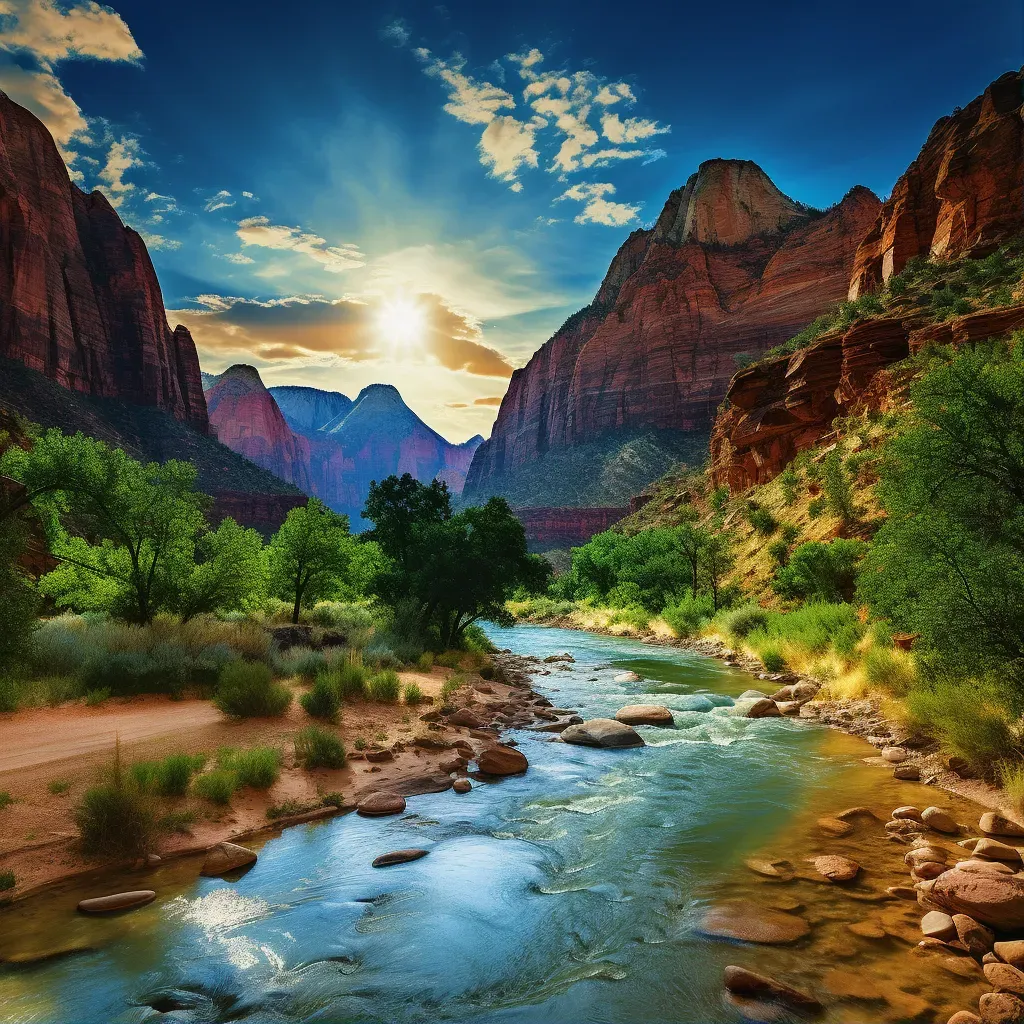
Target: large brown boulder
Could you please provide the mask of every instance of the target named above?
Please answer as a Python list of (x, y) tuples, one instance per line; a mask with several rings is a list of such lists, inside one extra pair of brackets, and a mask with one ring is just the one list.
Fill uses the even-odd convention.
[(980, 830), (987, 835), (1010, 837), (1024, 837), (1024, 826), (1006, 817), (995, 812), (987, 812), (981, 816), (979, 824)]
[(675, 725), (671, 710), (664, 706), (645, 704), (623, 706), (614, 716), (617, 721), (632, 726), (647, 725), (671, 728)]
[(486, 774), (504, 776), (521, 774), (526, 772), (529, 766), (527, 758), (519, 751), (513, 748), (502, 745), (485, 748), (477, 757), (477, 764), (480, 771)]
[(705, 935), (738, 941), (775, 945), (793, 943), (810, 933), (810, 927), (804, 919), (794, 914), (770, 909), (745, 901), (744, 902), (724, 903), (709, 910), (698, 928)]
[(984, 1024), (1024, 1024), (1024, 1000), (1014, 994), (1003, 992), (987, 993), (981, 996), (979, 1003), (981, 1018)]
[(592, 719), (581, 724), (571, 725), (561, 733), (562, 741), (573, 744), (605, 748), (624, 748), (644, 746), (646, 741), (630, 726), (612, 719)]
[(257, 861), (257, 854), (253, 851), (239, 845), (229, 842), (221, 842), (208, 851), (200, 872), (204, 876), (219, 876), (249, 865)]
[(941, 875), (931, 883), (927, 896), (930, 902), (952, 914), (965, 914), (999, 932), (1024, 929), (1024, 880), (1014, 875), (967, 873), (954, 868)]
[(406, 799), (400, 794), (392, 792), (381, 791), (370, 794), (362, 799), (357, 805), (357, 813), (362, 816), (373, 817), (394, 815), (402, 813), (406, 808)]

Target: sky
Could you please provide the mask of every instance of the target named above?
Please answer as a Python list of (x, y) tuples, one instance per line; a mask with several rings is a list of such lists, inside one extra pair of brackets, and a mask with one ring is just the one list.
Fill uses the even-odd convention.
[(215, 373), (238, 361), (255, 364), (268, 384), (305, 384), (353, 395), (370, 382), (393, 383), (422, 418), (452, 441), (488, 434), (509, 377), (574, 311), (591, 301), (613, 255), (630, 231), (652, 224), (669, 194), (709, 157), (751, 158), (790, 196), (826, 208), (859, 183), (884, 196), (916, 155), (936, 119), (975, 97), (995, 77), (1024, 63), (1024, 16), (1018, 0), (803, 3), (579, 2), (575, 0), (421, 3), (252, 0), (116, 0), (111, 7), (87, 0), (0, 0), (0, 89), (35, 112), (51, 130), (78, 185), (101, 190), (148, 243), (172, 322), (190, 327), (204, 368)]

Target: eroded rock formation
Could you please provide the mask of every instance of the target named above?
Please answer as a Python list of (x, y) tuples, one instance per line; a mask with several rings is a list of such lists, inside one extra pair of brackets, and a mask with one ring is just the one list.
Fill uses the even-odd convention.
[(515, 508), (514, 514), (524, 528), (531, 550), (541, 551), (582, 545), (597, 533), (603, 532), (628, 514), (629, 508), (537, 508)]
[(737, 357), (756, 356), (789, 337), (847, 293), (855, 249), (877, 216), (880, 203), (868, 189), (854, 188), (835, 208), (820, 216), (783, 195), (756, 165), (743, 161), (716, 160), (705, 163), (683, 188), (672, 193), (653, 229), (633, 232), (617, 253), (593, 303), (573, 316), (512, 378), (491, 437), (478, 451), (466, 484), (472, 498), (501, 492), (511, 474), (553, 448), (574, 445), (611, 432), (645, 427), (683, 431), (707, 429), (735, 371)]
[(170, 330), (154, 269), (141, 236), (123, 223), (106, 198), (99, 192), (86, 195), (72, 183), (48, 129), (33, 115), (0, 92), (0, 354), (42, 373), (71, 390), (160, 408), (203, 431), (208, 425), (196, 349), (185, 327)]

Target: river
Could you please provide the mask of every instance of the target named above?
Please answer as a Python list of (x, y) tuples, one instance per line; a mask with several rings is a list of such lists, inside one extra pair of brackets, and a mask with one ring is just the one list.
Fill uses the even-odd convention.
[[(141, 911), (101, 921), (73, 912), (81, 891), (68, 886), (0, 912), (0, 958), (28, 950), (60, 950), (66, 954), (28, 966), (0, 967), (1, 1024), (117, 1024), (146, 1021), (389, 1022), (477, 1021), (540, 1024), (659, 1022), (710, 1024), (743, 1019), (722, 997), (722, 971), (729, 962), (779, 975), (821, 995), (829, 1005), (825, 1020), (843, 1022), (934, 1020), (975, 1000), (985, 986), (910, 955), (919, 914), (913, 904), (879, 902), (881, 887), (907, 882), (901, 848), (884, 842), (880, 823), (840, 841), (815, 833), (816, 818), (864, 803), (884, 815), (898, 803), (938, 802), (968, 813), (969, 807), (917, 784), (901, 783), (861, 760), (873, 751), (863, 742), (809, 723), (783, 719), (750, 720), (730, 714), (732, 699), (757, 681), (710, 658), (628, 640), (542, 627), (520, 626), (487, 629), (496, 644), (526, 654), (572, 653), (574, 665), (538, 678), (534, 685), (557, 705), (577, 708), (585, 718), (609, 716), (626, 703), (663, 703), (675, 711), (676, 729), (643, 728), (647, 747), (613, 752), (567, 745), (530, 731), (514, 734), (531, 764), (525, 775), (478, 786), (465, 797), (450, 792), (413, 798), (403, 817), (374, 820), (351, 815), (288, 830), (261, 847), (258, 865), (236, 882), (196, 877), (196, 862), (171, 862), (146, 877), (159, 899)], [(699, 931), (707, 907), (735, 899), (801, 913), (813, 934), (793, 946), (754, 946), (715, 941)], [(802, 876), (786, 885), (770, 884), (743, 866), (752, 855), (802, 858), (835, 850), (864, 862), (863, 878), (850, 891)], [(369, 867), (374, 855), (411, 845), (429, 849), (429, 857), (382, 871)], [(853, 934), (848, 926), (868, 919), (884, 934)], [(643, 675), (643, 683), (615, 683), (625, 668)]]

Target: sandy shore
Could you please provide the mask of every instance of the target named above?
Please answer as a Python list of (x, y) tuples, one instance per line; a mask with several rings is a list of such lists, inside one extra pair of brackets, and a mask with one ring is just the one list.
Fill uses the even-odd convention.
[[(343, 769), (307, 771), (294, 763), (293, 735), (310, 721), (295, 700), (286, 715), (273, 719), (229, 720), (208, 701), (146, 696), (90, 708), (78, 703), (0, 715), (0, 792), (8, 792), (14, 801), (0, 811), (0, 872), (13, 871), (18, 885), (4, 896), (20, 900), (62, 880), (123, 867), (86, 859), (80, 850), (73, 812), (85, 790), (96, 783), (111, 764), (116, 740), (127, 763), (160, 758), (175, 752), (215, 754), (219, 747), (278, 746), (284, 754), (280, 779), (268, 791), (239, 790), (228, 807), (220, 807), (192, 797), (161, 801), (161, 812), (188, 810), (196, 814), (187, 834), (163, 834), (154, 851), (164, 859), (204, 851), (217, 843), (275, 832), (290, 824), (354, 809), (360, 798), (374, 790), (393, 789), (409, 795), (446, 788), (455, 776), (441, 766), (452, 760), (454, 741), (468, 742), (478, 752), (498, 741), (502, 712), (525, 707), (536, 698), (520, 673), (511, 672), (514, 684), (488, 683), (474, 674), (450, 702), (460, 706), (469, 703), (486, 719), (493, 704), (492, 729), (471, 729), (423, 721), (449, 673), (437, 667), (429, 673), (403, 672), (402, 682), (417, 682), (429, 702), (411, 707), (359, 701), (345, 704), (336, 729), (350, 756)], [(356, 738), (365, 740), (377, 763), (370, 763), (356, 748)], [(323, 795), (341, 793), (342, 807), (322, 806)], [(287, 805), (291, 813), (269, 820), (267, 810)]]

